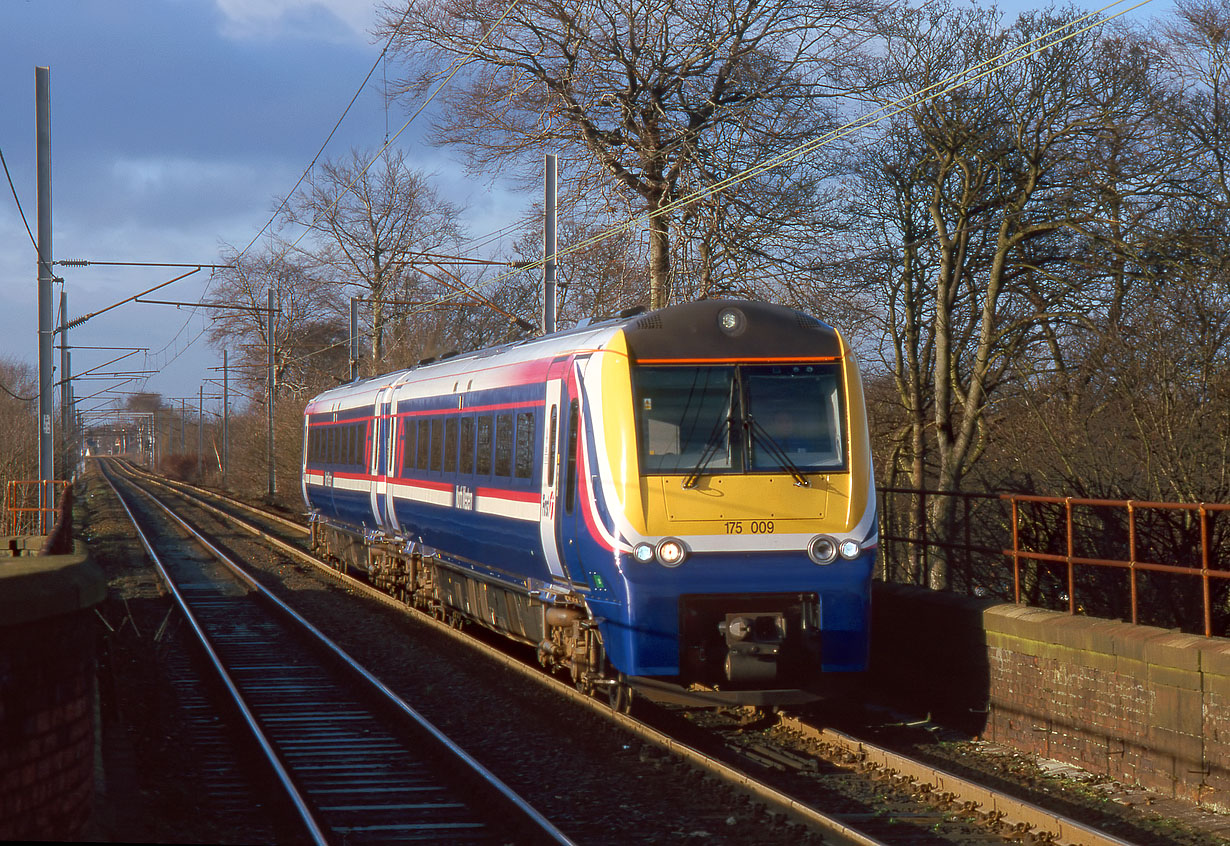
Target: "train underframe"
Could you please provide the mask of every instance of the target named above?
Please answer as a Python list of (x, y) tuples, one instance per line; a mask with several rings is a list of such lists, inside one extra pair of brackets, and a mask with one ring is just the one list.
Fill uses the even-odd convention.
[(526, 592), (513, 591), (500, 584), (442, 565), (435, 556), (406, 551), (404, 544), (372, 540), (321, 521), (312, 522), (312, 550), (342, 572), (352, 575), (361, 574), (370, 584), (404, 603), (459, 629), (466, 623), (475, 624), (535, 648), (539, 663), (551, 672), (566, 672), (577, 690), (607, 698), (611, 707), (625, 712), (630, 706), (633, 691), (627, 680), (614, 670), (606, 659), (601, 637), (579, 597), (571, 604), (566, 597), (555, 596), (556, 602), (546, 602)]
[[(606, 699), (614, 710), (628, 711), (635, 689), (656, 698), (690, 705), (764, 707), (809, 702), (819, 698), (815, 692), (793, 687), (782, 689), (739, 689), (739, 683), (772, 683), (778, 671), (797, 670), (800, 616), (809, 616), (815, 595), (766, 595), (742, 598), (759, 613), (732, 614), (723, 605), (730, 597), (689, 597), (684, 600), (682, 671), (698, 683), (683, 685), (667, 679), (623, 676), (607, 661), (600, 632), (580, 597), (554, 596), (550, 603), (527, 591), (512, 591), (504, 585), (442, 564), (436, 556), (406, 551), (404, 543), (372, 538), (317, 520), (312, 523), (312, 550), (345, 574), (358, 575), (397, 600), (459, 629), (468, 622), (535, 648), (538, 662), (550, 672), (566, 673), (577, 690)], [(754, 631), (751, 637), (737, 638), (730, 630), (743, 620)]]

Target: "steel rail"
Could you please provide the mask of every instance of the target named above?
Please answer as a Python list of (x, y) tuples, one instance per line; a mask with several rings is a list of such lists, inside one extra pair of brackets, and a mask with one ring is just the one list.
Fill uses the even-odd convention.
[[(704, 770), (726, 782), (732, 783), (767, 804), (810, 826), (820, 829), (840, 843), (850, 846), (889, 846), (884, 842), (869, 836), (761, 781), (629, 716), (616, 712), (565, 683), (541, 672), (467, 634), (422, 614), (414, 613), (415, 619), (476, 650), (514, 672), (561, 695), (650, 744), (682, 758), (692, 765)], [(364, 582), (337, 570), (301, 549), (272, 536), (241, 518), (201, 501), (195, 496), (181, 492), (182, 496), (197, 500), (199, 506), (239, 525), (277, 548), (314, 566), (349, 587), (404, 613), (415, 610)], [(155, 478), (152, 483), (168, 486)]]
[(265, 733), (205, 632), (158, 555), (118, 487), (100, 463), (103, 474), (132, 523), (142, 545), (206, 653), (216, 673), (227, 689), (232, 700), (294, 807), (314, 843), (320, 846), (328, 846), (329, 842), (322, 827), (289, 772), (272, 742)]
[(1044, 831), (1053, 835), (1055, 843), (1067, 846), (1135, 846), (1131, 842), (1105, 833), (1077, 821), (967, 779), (833, 729), (814, 726), (792, 716), (781, 715), (783, 726), (813, 740), (836, 746), (851, 754), (865, 759), (875, 766), (907, 776), (917, 782), (928, 784), (937, 790), (954, 795), (959, 801), (972, 803), (980, 808), (982, 813), (993, 814), (1011, 824)]
[[(500, 795), (504, 801), (522, 813), (549, 842), (570, 846), (573, 842), (540, 813), (467, 752), (459, 746), (353, 658), (339, 645), (262, 585), (228, 555), (217, 547), (155, 496), (146, 491), (146, 495), (241, 580), (309, 634), (351, 672), (362, 679), (383, 698)], [(180, 492), (181, 496), (196, 500), (201, 507), (254, 532), (264, 540), (275, 542), (278, 547), (298, 556), (307, 556), (304, 552), (259, 530), (240, 518), (202, 502), (194, 496)], [(150, 478), (151, 483), (161, 484), (156, 478)]]
[(250, 513), (279, 524), (293, 531), (306, 535), (311, 534), (308, 528), (281, 515), (252, 505), (219, 492), (177, 480), (171, 480), (157, 475), (126, 460), (121, 461), (129, 472), (173, 490), (187, 490), (226, 502)]

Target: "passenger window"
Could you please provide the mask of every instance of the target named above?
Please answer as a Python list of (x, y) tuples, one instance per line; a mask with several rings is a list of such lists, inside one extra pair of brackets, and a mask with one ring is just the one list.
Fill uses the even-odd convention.
[(513, 432), (513, 416), (509, 414), (498, 414), (496, 419), (495, 462), (495, 476), (509, 477), (512, 475)]
[(428, 462), (430, 438), (430, 421), (426, 419), (420, 419), (418, 422), (418, 440), (417, 447), (416, 468), (420, 470), (426, 470), (428, 466)]
[(476, 433), (477, 446), (476, 465), (477, 475), (490, 475), (492, 470), (492, 417), (484, 416), (477, 419), (476, 424), (477, 428)]
[(402, 451), (402, 470), (401, 475), (405, 476), (407, 470), (413, 468), (416, 449), (416, 440), (417, 430), (412, 421), (403, 421), (403, 435), (404, 439)]
[(433, 472), (442, 470), (443, 450), (443, 422), (441, 418), (436, 418), (431, 421), (431, 463), (430, 468)]
[(515, 470), (515, 478), (532, 479), (535, 438), (535, 416), (533, 412), (522, 412), (517, 415), (516, 425)]
[(458, 448), (458, 418), (450, 417), (444, 422), (444, 471), (451, 473), (456, 472)]
[(570, 402), (568, 429), (568, 434), (565, 459), (565, 513), (569, 515), (573, 514), (575, 508), (577, 481), (577, 450), (579, 419), (579, 403), (575, 399)]
[(547, 449), (545, 457), (547, 474), (547, 487), (553, 487), (555, 478), (556, 449), (558, 406), (552, 405), (550, 413), (550, 417)]
[(474, 417), (465, 417), (460, 420), (460, 473), (465, 474), (472, 474), (474, 470), (475, 449), (474, 444)]

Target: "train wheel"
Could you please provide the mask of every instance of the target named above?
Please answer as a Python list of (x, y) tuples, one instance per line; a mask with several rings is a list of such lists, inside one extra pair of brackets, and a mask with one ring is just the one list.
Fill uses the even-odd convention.
[(626, 680), (626, 674), (618, 673), (615, 678), (615, 683), (608, 685), (607, 692), (608, 705), (613, 710), (619, 713), (628, 714), (631, 710), (633, 699), (633, 690)]

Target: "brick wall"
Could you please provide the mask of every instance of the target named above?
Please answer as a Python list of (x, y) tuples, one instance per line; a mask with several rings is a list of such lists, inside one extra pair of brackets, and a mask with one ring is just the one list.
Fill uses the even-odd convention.
[(80, 837), (89, 816), (93, 793), (94, 755), (94, 692), (95, 662), (93, 620), (81, 612), (11, 627), (0, 627), (0, 840), (44, 839), (71, 840)]
[[(27, 840), (79, 840), (84, 836), (94, 797), (96, 623), (92, 608), (105, 597), (106, 583), (80, 542), (72, 554), (41, 557), (0, 558), (0, 841)], [(0, 539), (0, 548), (9, 549), (8, 538)]]
[(1019, 749), (1082, 766), (1091, 771), (1225, 809), (1230, 809), (1230, 639), (1185, 635), (1159, 629), (957, 597), (914, 588), (877, 584), (873, 604), (872, 684), (880, 693), (917, 712), (932, 712), (935, 717)]

